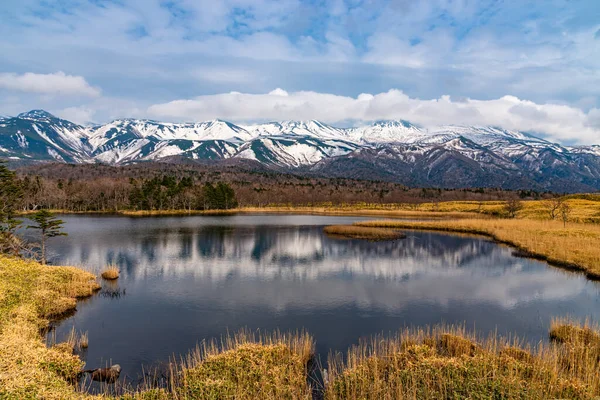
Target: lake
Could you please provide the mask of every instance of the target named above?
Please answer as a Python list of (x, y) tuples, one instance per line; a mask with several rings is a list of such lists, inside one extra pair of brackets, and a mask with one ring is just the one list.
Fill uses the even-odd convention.
[(305, 329), (315, 337), (318, 355), (324, 364), (329, 351), (344, 351), (362, 337), (392, 332), (407, 326), (421, 326), (441, 323), (464, 324), (483, 333), (517, 334), (531, 342), (545, 340), (552, 316), (570, 316), (598, 320), (600, 316), (600, 285), (580, 275), (551, 267), (545, 263), (513, 256), (511, 248), (480, 238), (408, 231), (405, 239), (383, 242), (332, 239), (322, 233), (323, 226), (374, 218), (288, 215), (237, 215), (212, 217), (205, 216), (138, 218), (115, 216), (63, 216), (68, 236), (49, 240), (50, 258), (54, 264), (78, 265), (97, 270), (110, 263), (117, 263), (122, 274), (116, 283), (103, 282), (103, 290), (97, 295), (79, 303), (77, 314), (56, 324), (56, 339), (63, 340), (72, 328), (89, 332), (89, 347), (82, 355), (88, 369), (118, 363), (123, 367), (122, 376), (134, 383), (145, 369), (168, 361), (170, 357), (184, 355), (200, 341), (214, 338), (242, 328), (265, 331)]

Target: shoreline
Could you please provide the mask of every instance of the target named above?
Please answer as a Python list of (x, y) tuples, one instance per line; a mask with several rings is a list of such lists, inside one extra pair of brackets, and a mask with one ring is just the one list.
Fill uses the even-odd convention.
[[(529, 240), (529, 242), (510, 237), (511, 234), (515, 235), (517, 228), (510, 225), (518, 225), (520, 220), (505, 220), (499, 219), (489, 220), (490, 224), (505, 225), (502, 230), (494, 226), (475, 226), (488, 221), (484, 220), (466, 220), (408, 222), (404, 221), (368, 221), (353, 223), (354, 226), (388, 229), (414, 230), (463, 234), (481, 236), (488, 238), (499, 244), (507, 245), (516, 250), (519, 256), (546, 262), (551, 265), (569, 271), (579, 272), (585, 274), (586, 278), (592, 281), (600, 281), (600, 250), (590, 247), (595, 254), (590, 256), (590, 261), (581, 261), (588, 253), (577, 251), (580, 249), (566, 246), (562, 250), (563, 257), (547, 253), (550, 249), (557, 251), (554, 246), (546, 246), (547, 251), (543, 251), (538, 247), (541, 240)], [(556, 228), (557, 223), (526, 220), (527, 223), (534, 225), (533, 229), (529, 228), (533, 237), (542, 231), (542, 225), (554, 225), (551, 234), (544, 236), (554, 242), (560, 242), (562, 237), (565, 242), (570, 228), (576, 233), (568, 239), (575, 241), (582, 240), (586, 235), (586, 230), (581, 228), (589, 228), (587, 237), (588, 241), (590, 236), (595, 240), (600, 240), (600, 227), (577, 223), (572, 223), (564, 229)], [(580, 257), (575, 260), (568, 257)]]
[[(56, 214), (67, 215), (98, 215), (140, 217), (187, 216), (219, 216), (253, 214), (287, 214), (310, 215), (339, 216), (355, 216), (399, 218), (442, 219), (471, 218), (491, 219), (489, 215), (471, 212), (449, 211), (423, 211), (361, 208), (357, 209), (353, 208), (301, 207), (244, 207), (235, 209), (223, 210), (134, 210), (90, 211), (74, 211), (55, 209), (48, 210)], [(37, 211), (22, 211), (17, 214), (24, 217), (33, 214)]]

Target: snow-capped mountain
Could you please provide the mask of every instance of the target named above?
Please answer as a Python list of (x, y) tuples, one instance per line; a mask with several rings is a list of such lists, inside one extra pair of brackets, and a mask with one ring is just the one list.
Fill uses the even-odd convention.
[(530, 188), (560, 191), (587, 191), (600, 189), (600, 145), (567, 147), (538, 138), (528, 133), (487, 126), (443, 126), (426, 129), (406, 121), (377, 121), (371, 124), (352, 128), (339, 128), (317, 121), (284, 121), (241, 126), (220, 120), (197, 123), (166, 123), (148, 120), (124, 119), (97, 126), (82, 126), (56, 117), (42, 110), (33, 110), (16, 116), (0, 118), (0, 157), (22, 162), (47, 161), (120, 164), (159, 160), (176, 162), (185, 159), (201, 162), (219, 162), (225, 160), (253, 160), (269, 167), (320, 175), (392, 180), (410, 185), (448, 187), (491, 186), (510, 188)]

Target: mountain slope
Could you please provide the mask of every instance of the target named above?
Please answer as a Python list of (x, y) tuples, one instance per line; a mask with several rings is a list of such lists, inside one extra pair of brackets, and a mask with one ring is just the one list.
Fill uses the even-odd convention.
[(33, 110), (14, 117), (0, 118), (0, 156), (21, 162), (52, 161), (75, 163), (101, 162), (115, 165), (149, 161), (227, 163), (247, 162), (267, 167), (320, 175), (393, 181), (413, 186), (456, 187), (476, 187), (528, 188), (564, 192), (600, 190), (600, 146), (565, 147), (522, 132), (495, 127), (467, 126), (443, 126), (427, 129), (414, 125), (407, 121), (377, 121), (371, 124), (354, 128), (339, 128), (317, 121), (286, 121), (240, 126), (221, 120), (180, 124), (131, 119), (116, 120), (103, 125), (84, 127), (56, 117), (42, 110)]

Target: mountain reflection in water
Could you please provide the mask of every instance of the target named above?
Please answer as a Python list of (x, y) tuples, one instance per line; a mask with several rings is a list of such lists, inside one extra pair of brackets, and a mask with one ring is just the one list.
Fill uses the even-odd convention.
[(121, 267), (121, 276), (112, 291), (127, 290), (124, 296), (97, 296), (80, 304), (78, 313), (58, 325), (57, 336), (65, 335), (73, 325), (79, 331), (89, 331), (90, 346), (85, 356), (89, 367), (104, 365), (110, 360), (119, 363), (130, 377), (137, 376), (142, 367), (188, 351), (199, 341), (219, 336), (242, 327), (265, 330), (308, 330), (316, 338), (318, 351), (324, 361), (329, 350), (342, 351), (362, 337), (396, 330), (405, 326), (441, 323), (464, 323), (484, 332), (516, 333), (532, 341), (545, 340), (551, 316), (563, 315), (598, 318), (599, 286), (579, 275), (550, 267), (544, 263), (512, 256), (511, 249), (483, 239), (409, 231), (407, 239), (385, 242), (331, 239), (322, 233), (322, 225), (351, 222), (361, 218), (310, 216), (263, 215), (230, 217), (144, 218), (66, 216), (68, 237), (52, 240), (51, 247), (55, 262), (99, 268), (113, 261)]

